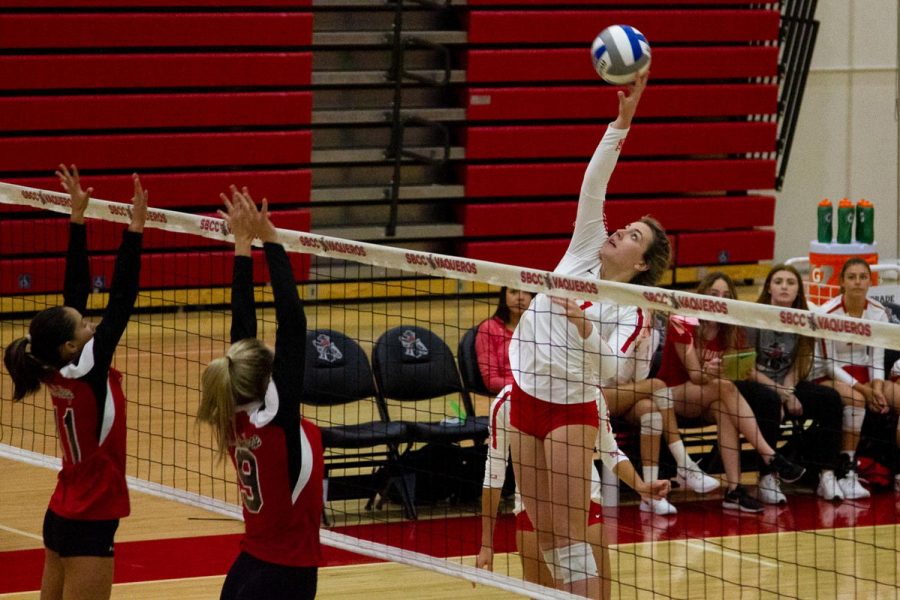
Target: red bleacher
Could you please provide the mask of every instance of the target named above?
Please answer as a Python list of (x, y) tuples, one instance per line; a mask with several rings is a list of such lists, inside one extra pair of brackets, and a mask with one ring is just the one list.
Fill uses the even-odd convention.
[[(617, 108), (615, 87), (598, 85), (590, 87), (471, 88), (468, 92), (467, 117), (468, 121), (519, 120), (614, 119)], [(704, 84), (700, 85), (654, 85), (641, 101), (640, 114), (642, 118), (703, 118), (774, 114), (777, 109), (777, 84)]]
[[(768, 227), (774, 224), (775, 197), (759, 195), (734, 197), (680, 197), (607, 201), (605, 206), (608, 227), (612, 230), (626, 225), (648, 214), (667, 224), (668, 228), (675, 231), (704, 231), (712, 229), (732, 230), (756, 227)], [(535, 202), (469, 204), (459, 205), (458, 215), (465, 228), (465, 237), (480, 238), (549, 234), (571, 235), (577, 208), (577, 201), (539, 201)]]
[(650, 213), (660, 219), (674, 243), (673, 266), (755, 262), (773, 258), (774, 197), (749, 192), (774, 188), (780, 11), (774, 5), (734, 0), (708, 0), (679, 4), (661, 0), (624, 0), (615, 4), (593, 0), (560, 3), (547, 0), (469, 0), (465, 101), (468, 124), (463, 138), (467, 162), (459, 167), (467, 199), (456, 208), (466, 240), (458, 249), (466, 256), (551, 269), (561, 257), (571, 233), (583, 171), (607, 123), (616, 117), (618, 89), (598, 81), (586, 47), (598, 32), (613, 23), (629, 23), (646, 35), (653, 47), (652, 76), (608, 190), (607, 218), (613, 228)]
[(312, 13), (127, 13), (50, 14), (42, 13), (7, 14), (0, 21), (0, 37), (5, 48), (29, 49), (34, 48), (56, 48), (185, 47), (305, 46), (311, 44), (313, 19)]
[(309, 52), (267, 52), (263, 53), (135, 54), (113, 54), (91, 55), (77, 54), (0, 56), (0, 90), (145, 89), (212, 88), (251, 86), (268, 89), (281, 87), (308, 86), (311, 80), (312, 56)]
[[(608, 194), (623, 194), (695, 193), (707, 191), (723, 191), (741, 189), (763, 189), (771, 186), (775, 173), (775, 160), (740, 159), (736, 160), (701, 160), (620, 162), (609, 184)], [(559, 196), (580, 189), (586, 163), (491, 165), (470, 165), (464, 168), (467, 198), (496, 197)]]
[[(630, 131), (626, 144), (628, 156), (709, 155), (774, 151), (776, 127), (774, 122), (731, 121), (722, 122), (645, 124)], [(473, 126), (466, 129), (466, 157), (471, 160), (506, 158), (527, 158), (586, 157), (593, 153), (604, 126), (599, 124), (583, 125), (563, 125)]]
[[(198, 172), (190, 173), (141, 174), (141, 181), (151, 193), (151, 203), (154, 207), (173, 209), (184, 207), (211, 206), (218, 207), (222, 204), (218, 195), (233, 184), (247, 186), (257, 199), (267, 197), (272, 205), (291, 204), (308, 202), (311, 194), (311, 172), (308, 168), (287, 170)], [(131, 175), (97, 175), (87, 172), (85, 178), (95, 190), (95, 196), (106, 200), (127, 201), (134, 190)], [(6, 182), (21, 186), (54, 191), (60, 189), (58, 181), (52, 177), (8, 178)], [(22, 207), (0, 203), (0, 212), (32, 212)], [(45, 170), (50, 171), (55, 165), (47, 165)]]
[[(535, 81), (539, 82), (596, 80), (597, 76), (583, 48), (571, 49), (549, 49), (483, 50), (469, 50), (466, 54), (466, 79), (471, 83)], [(691, 48), (663, 47), (652, 51), (652, 71), (655, 80), (678, 79), (682, 80), (727, 79), (775, 76), (778, 50), (775, 46), (712, 46)]]
[(309, 125), (312, 111), (312, 93), (307, 91), (295, 92), (284, 92), (161, 94), (77, 95), (43, 96), (18, 96), (0, 97), (0, 131), (12, 132), (27, 131), (96, 130), (174, 127), (234, 127), (264, 125), (296, 126)]
[[(0, 179), (9, 183), (57, 191), (60, 187), (52, 174), (58, 162), (78, 165), (97, 198), (125, 201), (132, 195), (131, 171), (140, 172), (152, 206), (207, 215), (222, 203), (218, 196), (232, 184), (248, 186), (256, 198), (270, 197), (276, 225), (309, 231), (311, 214), (302, 207), (311, 197), (312, 95), (311, 89), (313, 17), (309, 0), (267, 0), (265, 6), (246, 0), (65, 0), (0, 0), (0, 9), (8, 9), (0, 19), (0, 89), (10, 92), (0, 99), (0, 154)], [(61, 290), (66, 220), (24, 207), (0, 205), (0, 293), (47, 293)], [(220, 242), (147, 228), (141, 284), (146, 287), (200, 287), (226, 285), (231, 278), (230, 253)], [(121, 225), (94, 221), (89, 226), (92, 274), (102, 278), (110, 276)], [(293, 256), (298, 278), (308, 277), (308, 258)], [(258, 271), (257, 282), (265, 282), (265, 270)]]
[(777, 10), (757, 9), (740, 9), (616, 10), (570, 10), (550, 8), (542, 11), (515, 10), (505, 11), (472, 10), (468, 17), (468, 40), (470, 44), (534, 44), (567, 43), (582, 45), (591, 40), (604, 28), (614, 24), (627, 23), (639, 29), (652, 44), (676, 42), (697, 43), (745, 42), (777, 39), (781, 15)]
[(48, 157), (61, 156), (85, 169), (146, 169), (206, 167), (240, 165), (304, 165), (309, 163), (311, 152), (311, 135), (309, 131), (280, 131), (276, 132), (234, 132), (212, 133), (145, 134), (5, 138), (2, 143), (8, 156), (4, 161), (3, 169), (20, 172), (47, 170)]
[[(170, 288), (222, 287), (230, 285), (232, 276), (233, 251), (213, 251), (205, 250), (201, 252), (145, 253), (142, 260), (140, 283), (141, 289)], [(27, 257), (0, 261), (0, 293), (10, 295), (60, 292), (65, 270), (65, 259), (60, 257), (46, 258)], [(115, 262), (115, 254), (93, 256), (90, 260), (90, 274), (98, 289), (107, 289), (111, 281)], [(256, 283), (265, 283), (268, 279), (263, 252), (254, 252), (254, 279)], [(304, 276), (309, 272), (309, 255), (290, 253), (289, 257), (297, 275)]]

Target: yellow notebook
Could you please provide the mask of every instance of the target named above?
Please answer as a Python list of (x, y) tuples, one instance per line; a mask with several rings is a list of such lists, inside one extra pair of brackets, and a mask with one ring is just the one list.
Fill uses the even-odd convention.
[(746, 379), (756, 362), (756, 350), (728, 351), (722, 356), (722, 368), (723, 378), (734, 381)]

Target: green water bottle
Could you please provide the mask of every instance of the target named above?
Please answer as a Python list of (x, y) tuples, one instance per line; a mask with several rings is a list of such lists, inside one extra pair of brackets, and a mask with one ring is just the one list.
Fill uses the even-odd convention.
[(830, 243), (833, 238), (833, 209), (831, 201), (825, 197), (818, 205), (817, 214), (817, 221), (818, 225), (817, 232), (817, 241), (821, 243)]
[(860, 243), (870, 244), (874, 242), (874, 207), (872, 203), (862, 198), (856, 205), (856, 241)]
[(842, 244), (848, 244), (852, 242), (853, 233), (854, 209), (853, 203), (848, 198), (843, 198), (839, 203), (837, 213), (838, 224), (837, 227), (837, 243)]

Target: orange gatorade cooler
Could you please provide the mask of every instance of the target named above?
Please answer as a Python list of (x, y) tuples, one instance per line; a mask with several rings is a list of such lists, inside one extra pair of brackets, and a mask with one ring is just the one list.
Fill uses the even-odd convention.
[[(862, 243), (824, 243), (811, 240), (809, 254), (810, 269), (808, 299), (816, 305), (820, 305), (839, 294), (839, 280), (841, 269), (847, 260), (854, 257), (861, 258), (871, 265), (878, 264), (878, 256), (877, 243), (866, 244)], [(877, 273), (872, 273), (872, 285), (878, 285)]]

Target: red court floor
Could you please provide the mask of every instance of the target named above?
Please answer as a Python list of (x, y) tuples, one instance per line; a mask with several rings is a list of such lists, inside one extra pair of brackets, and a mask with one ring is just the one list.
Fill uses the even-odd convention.
[[(721, 510), (720, 499), (678, 503), (679, 514), (675, 516), (663, 517), (640, 512), (635, 505), (604, 509), (610, 544), (625, 544), (656, 541), (746, 535), (892, 524), (900, 522), (900, 495), (882, 491), (867, 500), (831, 504), (810, 494), (790, 495), (788, 506), (771, 506), (758, 516)], [(238, 552), (239, 534), (116, 543), (116, 583), (197, 577), (225, 574)], [(476, 554), (480, 540), (480, 520), (476, 517), (449, 518), (337, 527), (336, 532), (442, 557)], [(0, 553), (4, 574), (0, 581), (0, 593), (38, 590), (43, 562), (43, 549), (28, 550)], [(324, 547), (326, 567), (375, 562), (372, 558)], [(513, 518), (507, 515), (500, 519), (495, 545), (497, 553), (514, 550)]]

